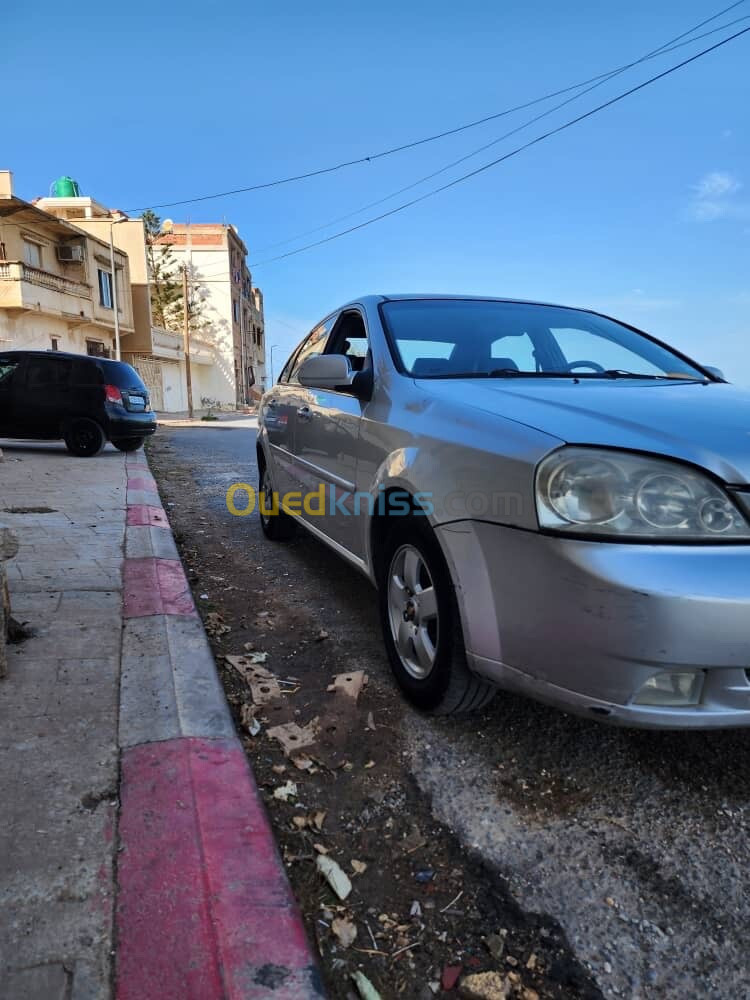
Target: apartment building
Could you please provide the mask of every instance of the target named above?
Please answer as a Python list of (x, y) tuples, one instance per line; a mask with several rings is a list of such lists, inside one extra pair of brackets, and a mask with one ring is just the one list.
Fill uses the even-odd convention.
[[(148, 386), (155, 410), (173, 412), (188, 410), (187, 362), (181, 316), (166, 329), (154, 326), (149, 267), (143, 220), (107, 207), (89, 196), (81, 195), (76, 182), (53, 185), (55, 195), (26, 202), (14, 196), (10, 171), (0, 171), (0, 348), (46, 348), (115, 356), (114, 291), (117, 298), (121, 357), (137, 369)], [(233, 226), (220, 224), (175, 225), (166, 221), (159, 242), (169, 245), (173, 278), (180, 281), (183, 266), (188, 271), (189, 299), (195, 308), (190, 322), (189, 353), (193, 405), (196, 410), (212, 405), (240, 406), (258, 399), (265, 386), (265, 336), (262, 291), (253, 287), (246, 261), (247, 249)], [(110, 260), (110, 245), (115, 259), (114, 280)]]
[[(209, 400), (226, 405), (244, 405), (259, 397), (265, 386), (266, 379), (263, 299), (261, 291), (253, 286), (251, 275), (246, 263), (247, 249), (234, 226), (222, 224), (176, 224), (165, 221), (160, 241), (171, 246), (172, 256), (178, 267), (187, 269), (191, 299), (196, 305), (196, 316), (191, 328), (190, 345), (194, 406), (199, 407)], [(195, 359), (207, 354), (214, 359), (212, 365), (194, 365)]]
[[(132, 218), (117, 210), (111, 210), (92, 198), (79, 194), (35, 199), (35, 206), (108, 242), (111, 238), (114, 245), (127, 254), (130, 265), (131, 292), (134, 319), (132, 330), (121, 335), (121, 357), (136, 368), (149, 389), (153, 406), (157, 411), (178, 412), (188, 409), (183, 337), (181, 332), (165, 330), (153, 325), (144, 225), (141, 218)], [(194, 364), (211, 366), (213, 358), (207, 353), (196, 349)]]
[(12, 172), (3, 169), (0, 173), (0, 349), (47, 349), (115, 356), (114, 304), (117, 299), (120, 335), (124, 338), (134, 333), (134, 315), (128, 254), (123, 250), (115, 247), (113, 272), (109, 241), (14, 195)]

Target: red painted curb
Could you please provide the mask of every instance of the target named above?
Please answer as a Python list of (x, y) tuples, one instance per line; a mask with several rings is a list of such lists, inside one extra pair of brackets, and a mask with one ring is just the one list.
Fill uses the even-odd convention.
[(189, 586), (180, 561), (150, 557), (125, 559), (123, 571), (123, 618), (129, 618), (149, 616), (161, 614), (191, 616), (197, 615)]
[(168, 529), (170, 526), (164, 509), (160, 506), (155, 506), (143, 504), (130, 504), (127, 508), (127, 527), (140, 526), (147, 526), (162, 527)]
[(128, 490), (138, 490), (156, 493), (158, 494), (158, 489), (155, 481), (151, 475), (146, 476), (138, 476), (132, 477), (128, 476), (127, 483)]
[(311, 1000), (324, 995), (299, 914), (275, 848), (272, 831), (243, 751), (237, 742), (185, 738), (135, 747), (123, 752), (122, 769), (117, 919), (117, 1000), (249, 1000), (272, 997), (276, 1000)]

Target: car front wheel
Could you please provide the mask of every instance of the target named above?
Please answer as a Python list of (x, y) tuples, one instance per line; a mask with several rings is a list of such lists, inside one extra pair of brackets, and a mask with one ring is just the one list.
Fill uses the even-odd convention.
[(387, 652), (395, 678), (410, 702), (420, 709), (442, 715), (463, 713), (483, 707), (494, 696), (495, 688), (470, 671), (467, 663), (453, 582), (438, 543), (425, 519), (412, 516), (392, 524), (379, 560), (378, 587), (381, 623)]
[(106, 436), (101, 426), (93, 420), (88, 418), (79, 418), (72, 421), (65, 430), (64, 441), (69, 452), (78, 457), (93, 457), (101, 453), (106, 443)]
[(260, 469), (259, 486), (259, 513), (261, 525), (264, 535), (272, 541), (286, 541), (293, 537), (296, 529), (296, 524), (292, 516), (280, 509), (278, 495), (274, 495), (271, 479), (267, 466), (263, 464)]
[(139, 449), (143, 444), (145, 438), (141, 437), (136, 438), (119, 439), (112, 439), (111, 443), (112, 443), (114, 447), (123, 452), (133, 452)]

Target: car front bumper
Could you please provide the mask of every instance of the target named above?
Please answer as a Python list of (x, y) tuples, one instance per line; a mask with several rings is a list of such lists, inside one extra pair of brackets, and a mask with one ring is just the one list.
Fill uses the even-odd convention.
[[(578, 713), (623, 725), (672, 728), (706, 728), (750, 725), (750, 547), (623, 544), (566, 539), (475, 521), (462, 521), (437, 528), (456, 586), (468, 656), (473, 669), (500, 685)], [(634, 698), (649, 678), (666, 670), (705, 670), (701, 703), (690, 708), (634, 704)]]

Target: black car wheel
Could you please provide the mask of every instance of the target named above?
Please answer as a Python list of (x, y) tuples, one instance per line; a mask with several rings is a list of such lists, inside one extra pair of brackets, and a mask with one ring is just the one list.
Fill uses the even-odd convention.
[(439, 715), (457, 714), (481, 708), (490, 701), (496, 691), (494, 687), (470, 671), (466, 658), (458, 608), (452, 579), (438, 542), (424, 516), (403, 517), (390, 528), (378, 560), (378, 590), (381, 624), (388, 657), (396, 680), (410, 702), (420, 709)]
[(273, 488), (266, 464), (262, 464), (260, 469), (259, 494), (258, 500), (260, 521), (264, 536), (273, 541), (286, 541), (294, 536), (296, 529), (296, 524), (293, 517), (281, 510), (279, 506), (278, 495), (274, 497)]
[(77, 418), (71, 422), (65, 430), (64, 439), (67, 448), (70, 453), (78, 457), (93, 457), (101, 453), (106, 443), (106, 436), (100, 425), (90, 418)]
[(139, 449), (143, 444), (145, 438), (139, 437), (140, 438), (116, 439), (112, 439), (111, 443), (112, 443), (114, 447), (123, 452), (133, 452)]

